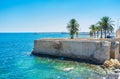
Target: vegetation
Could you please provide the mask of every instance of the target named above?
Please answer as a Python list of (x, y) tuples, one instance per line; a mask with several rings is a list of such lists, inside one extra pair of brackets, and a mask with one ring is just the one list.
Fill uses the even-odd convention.
[(97, 23), (100, 31), (100, 38), (103, 38), (103, 28), (102, 30), (103, 26), (103, 23), (100, 21)]
[[(90, 33), (89, 33), (91, 37), (98, 38), (104, 38), (102, 37), (106, 38), (111, 35), (111, 34), (114, 30), (113, 25), (114, 27), (113, 22), (110, 17), (106, 16), (103, 17), (99, 20), (101, 21), (99, 21), (95, 24), (90, 26), (89, 29), (90, 29)], [(68, 31), (69, 29), (70, 38), (73, 39), (74, 39), (75, 34), (77, 39), (78, 38), (79, 32), (79, 25), (75, 19), (71, 19), (67, 26)]]
[(91, 25), (89, 29), (91, 29), (90, 33), (91, 35), (91, 36), (95, 37), (95, 33), (96, 29), (95, 27), (97, 27), (95, 25)]
[[(109, 37), (111, 33), (112, 33), (114, 29), (113, 26), (115, 25), (112, 24), (113, 22), (110, 17), (106, 16), (102, 17), (100, 21), (96, 24), (95, 25), (91, 25), (89, 29), (90, 29), (90, 36), (93, 35), (91, 36), (96, 37), (97, 34), (97, 39), (100, 35), (100, 38), (103, 38), (103, 34), (104, 34), (104, 38), (107, 38), (107, 34)], [(99, 35), (99, 33), (100, 33), (100, 34)]]
[(68, 29), (70, 33), (68, 34), (70, 34), (70, 38), (73, 39), (75, 34), (77, 38), (78, 37), (79, 31), (79, 25), (75, 19), (71, 19), (68, 25), (67, 24), (67, 29)]

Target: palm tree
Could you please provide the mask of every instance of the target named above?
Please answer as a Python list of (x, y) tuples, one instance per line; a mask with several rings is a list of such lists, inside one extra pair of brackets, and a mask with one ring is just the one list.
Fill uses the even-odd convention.
[(96, 26), (95, 29), (97, 36), (98, 39), (99, 35), (100, 27), (98, 26)]
[(78, 38), (79, 33), (80, 32), (76, 31), (76, 38)]
[(90, 33), (92, 33), (92, 34), (95, 38), (95, 25), (92, 25), (88, 28), (90, 29)]
[(101, 20), (101, 21), (105, 35), (105, 39), (107, 36), (107, 30), (110, 28), (108, 27), (113, 25), (112, 22), (113, 22), (110, 17), (106, 16), (104, 16)]
[[(71, 39), (73, 39), (75, 34), (78, 34), (77, 32), (79, 31), (79, 25), (75, 19), (71, 19), (68, 25), (67, 26), (68, 31), (69, 29)], [(78, 35), (76, 35), (76, 36), (77, 36)]]
[(93, 32), (91, 30), (89, 33), (90, 37), (93, 37)]
[(113, 26), (109, 26), (108, 31), (107, 31), (109, 35), (110, 37), (110, 35), (114, 30)]
[(97, 23), (100, 31), (100, 38), (103, 38), (103, 23), (100, 21)]

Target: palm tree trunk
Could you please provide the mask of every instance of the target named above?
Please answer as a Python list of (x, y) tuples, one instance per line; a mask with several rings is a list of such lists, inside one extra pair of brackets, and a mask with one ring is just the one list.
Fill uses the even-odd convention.
[(99, 36), (99, 32), (97, 30), (97, 39)]
[(101, 34), (100, 38), (104, 38), (102, 36), (103, 32), (102, 34), (102, 28), (101, 30)]
[(107, 38), (107, 34), (105, 29), (105, 38)]
[(70, 38), (73, 39), (73, 37)]
[(94, 39), (96, 35), (94, 31)]
[(71, 37), (72, 40), (74, 38), (72, 34)]
[(110, 31), (108, 32), (109, 36), (111, 35)]

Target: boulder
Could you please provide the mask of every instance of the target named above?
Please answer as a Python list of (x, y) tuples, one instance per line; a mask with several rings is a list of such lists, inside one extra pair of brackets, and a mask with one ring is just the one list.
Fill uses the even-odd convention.
[(109, 59), (111, 60), (107, 60), (104, 62), (104, 66), (107, 68), (112, 67), (116, 68), (120, 68), (120, 62), (116, 59)]

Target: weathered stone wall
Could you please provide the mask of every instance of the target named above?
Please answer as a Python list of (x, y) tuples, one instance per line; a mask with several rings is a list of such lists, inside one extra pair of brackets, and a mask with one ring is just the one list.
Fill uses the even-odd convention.
[(116, 32), (116, 38), (120, 38), (120, 27)]
[(82, 59), (91, 60), (95, 62), (96, 63), (102, 63), (100, 64), (104, 63), (104, 61), (108, 59), (113, 58), (119, 59), (119, 42), (103, 41), (97, 41), (99, 40), (94, 41), (90, 40), (92, 41), (85, 40), (87, 41), (81, 40), (58, 40), (60, 39), (54, 40), (56, 39), (48, 40), (43, 39), (41, 40), (35, 40), (34, 43), (34, 47), (33, 54), (43, 54), (55, 56), (60, 56), (73, 58)]

